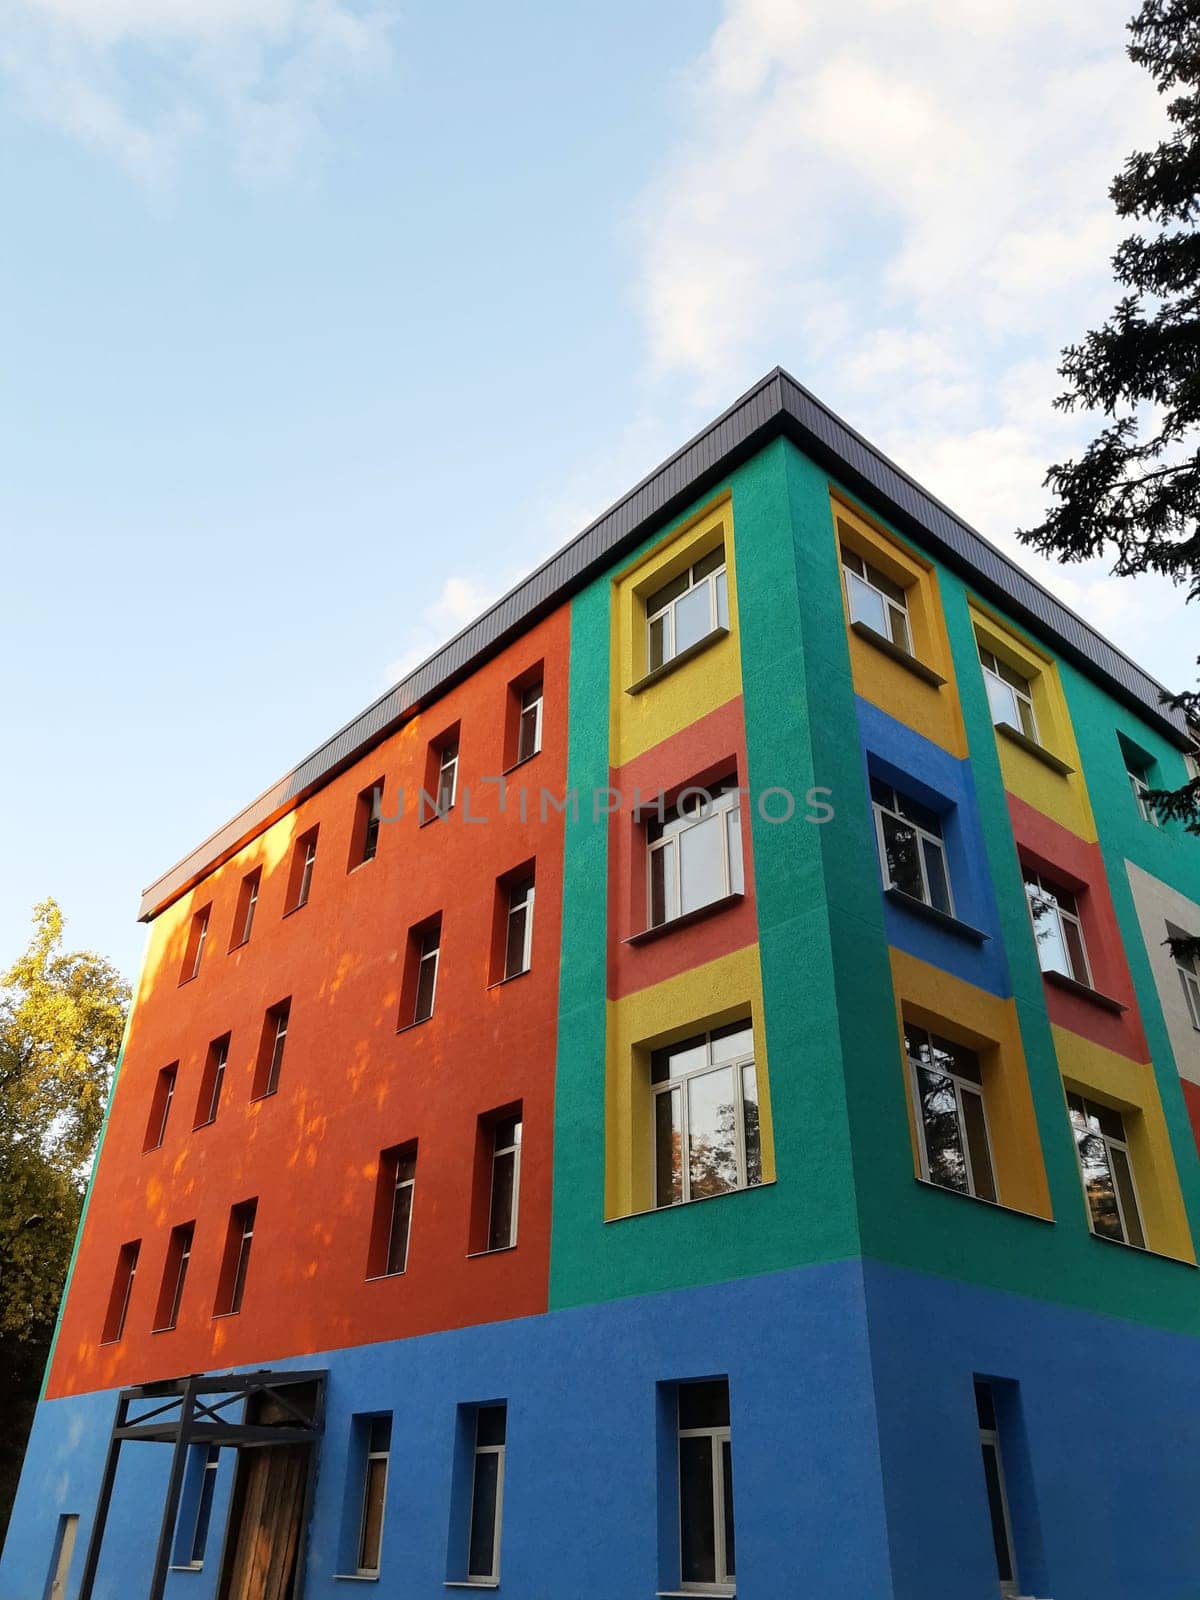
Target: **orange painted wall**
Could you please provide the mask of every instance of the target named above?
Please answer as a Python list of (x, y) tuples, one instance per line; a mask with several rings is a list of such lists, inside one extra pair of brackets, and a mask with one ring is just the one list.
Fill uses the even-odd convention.
[[(542, 1312), (547, 1300), (563, 818), (551, 807), (543, 824), (536, 799), (540, 785), (561, 796), (566, 784), (569, 608), (561, 608), (253, 842), (156, 920), (48, 1383), (50, 1396)], [(518, 1242), (514, 1250), (470, 1258), (471, 1170), (479, 1115), (519, 1099), (524, 1107)], [(380, 1150), (415, 1138), (419, 1148), (409, 1264), (404, 1276), (367, 1282), (366, 1266)], [(529, 858), (537, 859), (532, 971), (505, 984), (489, 986), (496, 879)], [(540, 660), (545, 666), (543, 749), (508, 779), (531, 794), (524, 822), (512, 791), (502, 815), (496, 786), (478, 782), (504, 771), (506, 687)], [(408, 928), (438, 910), (443, 911), (441, 963), (434, 1017), (400, 1033), (396, 1031)], [(229, 1207), (258, 1197), (255, 1235), (242, 1314), (212, 1318)], [(428, 740), (460, 722), (459, 802), (450, 814), (419, 828), (413, 800), (425, 778)], [(151, 1332), (171, 1226), (196, 1219), (195, 1242), (178, 1327), (169, 1333)], [(385, 816), (395, 812), (398, 784), (408, 791), (408, 813), (382, 827), (376, 859), (347, 871), (357, 795), (379, 777), (387, 777)], [(251, 1080), (265, 1009), (290, 994), (293, 1003), (279, 1092), (251, 1104)], [(120, 1246), (138, 1237), (143, 1243), (123, 1339), (98, 1346)], [(217, 1122), (192, 1130), (208, 1041), (228, 1030), (232, 1044)], [(318, 823), (321, 830), (310, 901), (284, 916), (291, 841)], [(160, 1067), (180, 1061), (171, 1121), (162, 1148), (142, 1154), (149, 1106)], [(228, 951), (240, 881), (259, 861), (265, 865), (251, 941)], [(212, 901), (212, 919), (200, 974), (182, 987), (178, 981), (192, 910)]]

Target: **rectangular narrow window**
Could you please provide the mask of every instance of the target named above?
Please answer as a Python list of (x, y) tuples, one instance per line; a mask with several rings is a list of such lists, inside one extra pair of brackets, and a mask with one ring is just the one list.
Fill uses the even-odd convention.
[(352, 831), (349, 869), (372, 861), (377, 853), (384, 794), (384, 782), (381, 778), (357, 796), (354, 826)]
[(468, 1581), (496, 1582), (499, 1577), (503, 1494), (506, 1440), (506, 1404), (479, 1406), (477, 1411), (473, 1462), (471, 1507), (469, 1527)]
[(511, 883), (508, 889), (505, 943), (504, 978), (509, 979), (528, 971), (531, 965), (534, 907), (534, 877), (529, 875)]
[(647, 626), (647, 671), (654, 671), (702, 640), (719, 627), (728, 628), (729, 620), (726, 565), (724, 547), (722, 543), (692, 565), (683, 573), (647, 597), (645, 603)]
[(457, 738), (442, 747), (439, 752), (437, 786), (437, 812), (439, 816), (445, 815), (453, 806), (456, 800), (459, 747)]
[(412, 1021), (416, 1023), (428, 1020), (433, 1014), (435, 1003), (440, 954), (441, 919), (440, 913), (416, 937), (414, 951), (416, 967)]
[(176, 1086), (178, 1061), (160, 1069), (157, 1076), (144, 1138), (143, 1151), (147, 1152), (159, 1148), (164, 1141)]
[(306, 905), (310, 895), (317, 851), (319, 829), (315, 827), (296, 840), (292, 854), (287, 911), (291, 912)]
[[(1194, 954), (1172, 951), (1173, 959), (1180, 978), (1188, 1010), (1193, 1026), (1200, 1031), (1200, 963)], [(1167, 937), (1169, 941), (1185, 940), (1194, 937), (1167, 923)]]
[(242, 1310), (249, 1261), (255, 1228), (257, 1201), (252, 1199), (231, 1207), (214, 1315), (232, 1315)]
[(934, 1184), (995, 1203), (998, 1199), (984, 1099), (981, 1067), (975, 1052), (906, 1021), (904, 1025), (905, 1048), (911, 1072), (923, 1178)]
[(122, 1245), (119, 1253), (102, 1332), (101, 1342), (106, 1344), (119, 1341), (123, 1334), (137, 1270), (141, 1240), (135, 1240)]
[(515, 1114), (496, 1120), (492, 1130), (491, 1185), (487, 1250), (492, 1251), (510, 1248), (517, 1243), (517, 1231), (522, 1125), (521, 1114)]
[(155, 1317), (155, 1332), (171, 1331), (177, 1326), (192, 1249), (195, 1224), (190, 1222), (174, 1227), (171, 1231)]
[(1044, 876), (1027, 869), (1025, 873), (1025, 886), (1038, 958), (1042, 970), (1058, 972), (1081, 984), (1093, 987), (1077, 900), (1071, 891), (1050, 882)]
[(647, 828), (650, 926), (658, 926), (744, 889), (739, 797), (736, 776), (708, 787), (687, 787), (677, 805)]
[(418, 1145), (415, 1140), (380, 1152), (373, 1222), (367, 1272), (369, 1279), (402, 1274), (407, 1268), (410, 1241)]
[(259, 1046), (252, 1089), (252, 1098), (257, 1099), (274, 1094), (278, 1088), (289, 1024), (291, 1002), (289, 997), (268, 1009), (265, 1015)]
[(542, 749), (543, 682), (539, 680), (524, 689), (520, 697), (516, 759), (518, 764), (529, 759)]
[(217, 1475), (219, 1467), (219, 1446), (210, 1444), (203, 1448), (204, 1458), (189, 1556), (189, 1564), (194, 1567), (202, 1567), (210, 1527)]
[(728, 1382), (723, 1379), (679, 1384), (678, 1389), (678, 1460), (681, 1588), (711, 1593), (732, 1592), (736, 1578), (733, 1485)]
[(184, 959), (179, 980), (180, 984), (190, 981), (198, 975), (208, 934), (209, 923), (211, 912), (211, 903), (194, 913), (191, 921)]
[(1160, 818), (1148, 799), (1149, 792), (1162, 786), (1156, 781), (1153, 757), (1119, 732), (1118, 739), (1127, 776), (1139, 815), (1145, 821), (1156, 826), (1160, 825)]
[(382, 1539), (393, 1418), (389, 1414), (369, 1419), (366, 1441), (361, 1514), (357, 1553), (356, 1575), (376, 1575), (380, 1571)]
[(1036, 742), (1040, 742), (1029, 680), (979, 642), (979, 655), (993, 723), (1006, 725), (1014, 728)]
[(77, 1536), (79, 1517), (75, 1512), (59, 1516), (50, 1569), (45, 1592), (45, 1600), (66, 1600), (68, 1580)]
[(660, 1208), (762, 1184), (762, 1162), (752, 1026), (747, 1019), (653, 1052), (650, 1071), (653, 1112), (656, 1206)]
[(908, 654), (912, 654), (911, 633), (905, 589), (844, 544), (841, 549), (842, 566), (851, 620), (862, 624), (890, 641)]
[(251, 934), (261, 881), (262, 870), (260, 866), (244, 876), (240, 885), (230, 949), (238, 948), (249, 941)]
[(1086, 1098), (1076, 1092), (1067, 1092), (1067, 1101), (1092, 1231), (1100, 1236), (1141, 1248), (1146, 1246), (1128, 1142), (1121, 1112)]
[(229, 1052), (231, 1036), (226, 1034), (210, 1043), (207, 1054), (196, 1111), (195, 1127), (205, 1126), (215, 1121), (219, 1107)]
[(992, 1386), (977, 1378), (974, 1386), (983, 1469), (1001, 1596), (1015, 1596), (1018, 1591), (1017, 1573), (999, 1433)]
[(948, 915), (954, 914), (941, 819), (934, 810), (898, 791), (883, 780), (871, 777), (870, 787), (879, 856), (885, 888), (894, 888)]

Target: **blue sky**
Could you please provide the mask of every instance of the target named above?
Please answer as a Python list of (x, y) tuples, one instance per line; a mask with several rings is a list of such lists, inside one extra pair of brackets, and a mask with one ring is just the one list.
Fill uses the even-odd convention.
[[(1056, 356), (1112, 299), (1106, 258), (1119, 234), (1104, 191), (1124, 153), (1160, 127), (1155, 96), (1121, 52), (1127, 4), (1106, 0), (1047, 19), (1042, 0), (657, 0), (603, 5), (356, 4), (349, 0), (0, 0), (0, 288), (6, 309), (0, 389), (0, 524), (5, 602), (0, 644), (7, 781), (0, 788), (0, 963), (18, 953), (32, 902), (52, 892), (68, 913), (70, 939), (105, 951), (132, 977), (145, 939), (134, 918), (140, 889), (588, 520), (775, 362), (781, 362), (999, 543), (1039, 513), (1044, 466), (1082, 437), (1082, 424), (1051, 413)], [(1026, 564), (1163, 680), (1185, 682), (1195, 652), (1180, 595), (1161, 584)]]

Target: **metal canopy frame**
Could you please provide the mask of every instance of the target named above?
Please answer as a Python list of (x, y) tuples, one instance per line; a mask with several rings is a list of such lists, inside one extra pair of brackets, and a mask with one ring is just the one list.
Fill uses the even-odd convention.
[[(91, 1600), (122, 1447), (125, 1443), (141, 1441), (172, 1445), (172, 1457), (153, 1573), (146, 1600), (163, 1600), (189, 1447), (200, 1443), (241, 1450), (300, 1444), (310, 1447), (300, 1527), (306, 1530), (311, 1510), (319, 1440), (323, 1432), (326, 1370), (260, 1370), (219, 1375), (193, 1375), (124, 1389), (119, 1392), (77, 1599)], [(229, 1414), (234, 1407), (249, 1407), (266, 1396), (278, 1405), (290, 1420), (276, 1425), (241, 1420)], [(288, 1397), (287, 1390), (311, 1384), (316, 1394), (310, 1419)], [(303, 1554), (298, 1554), (293, 1600), (301, 1600), (304, 1577)]]

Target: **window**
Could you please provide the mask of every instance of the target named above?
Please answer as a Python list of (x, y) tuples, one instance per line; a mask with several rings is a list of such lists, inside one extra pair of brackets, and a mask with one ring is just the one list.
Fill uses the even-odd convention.
[(374, 859), (377, 853), (384, 792), (384, 781), (380, 779), (357, 796), (354, 827), (352, 833), (349, 870)]
[(416, 1023), (426, 1020), (433, 1015), (435, 1001), (440, 952), (441, 915), (419, 935), (416, 971), (415, 996), (412, 1021)]
[[(1188, 1010), (1193, 1026), (1200, 1031), (1200, 964), (1195, 955), (1172, 952), (1173, 959), (1180, 978)], [(1167, 923), (1167, 939), (1175, 942), (1193, 937)]]
[(257, 1200), (248, 1200), (231, 1208), (214, 1315), (229, 1315), (239, 1313), (242, 1308), (249, 1260), (255, 1227)]
[(306, 905), (309, 898), (317, 853), (318, 828), (313, 828), (296, 840), (293, 850), (288, 895), (287, 911), (291, 912)]
[(647, 669), (654, 671), (702, 640), (719, 627), (729, 628), (727, 580), (723, 542), (688, 568), (682, 574), (647, 597), (645, 604), (647, 623)]
[(506, 1431), (506, 1404), (479, 1406), (476, 1413), (467, 1576), (469, 1581), (495, 1582), (499, 1576)]
[(382, 1537), (392, 1426), (391, 1415), (369, 1418), (366, 1447), (361, 1519), (358, 1541), (356, 1571), (358, 1575), (374, 1575), (380, 1571)]
[(534, 879), (531, 875), (522, 877), (511, 883), (508, 890), (508, 903), (505, 936), (504, 979), (512, 978), (529, 970), (531, 963), (534, 905)]
[(67, 1586), (78, 1530), (79, 1516), (76, 1512), (59, 1515), (50, 1570), (45, 1591), (45, 1600), (66, 1600)]
[(1155, 826), (1161, 825), (1158, 814), (1147, 798), (1150, 792), (1159, 786), (1154, 780), (1154, 759), (1122, 735), (1117, 734), (1127, 775), (1138, 811), (1143, 820)]
[(979, 654), (993, 723), (1006, 725), (1016, 729), (1034, 742), (1040, 742), (1029, 680), (994, 654), (989, 648), (979, 643)]
[(933, 810), (901, 793), (882, 780), (872, 776), (870, 786), (879, 855), (885, 888), (893, 888), (950, 916), (954, 914), (940, 817)]
[(439, 753), (436, 798), (436, 809), (439, 816), (445, 815), (453, 806), (456, 798), (459, 749), (458, 739), (441, 746)]
[(522, 1118), (520, 1113), (503, 1117), (495, 1121), (492, 1133), (491, 1185), (487, 1250), (492, 1251), (510, 1248), (516, 1245), (522, 1132)]
[(277, 1092), (290, 1019), (290, 997), (271, 1007), (266, 1013), (261, 1034), (251, 1098), (263, 1098)]
[(862, 624), (890, 641), (908, 654), (912, 654), (911, 634), (905, 590), (854, 551), (843, 545), (841, 549), (841, 557), (851, 620)]
[(676, 807), (662, 820), (651, 823), (648, 830), (649, 905), (651, 926), (658, 926), (744, 889), (739, 797), (734, 776), (706, 790), (695, 786), (684, 790)]
[(174, 1330), (177, 1325), (194, 1238), (194, 1221), (173, 1228), (171, 1232), (155, 1318), (155, 1332)]
[(230, 1046), (230, 1035), (226, 1034), (210, 1043), (207, 1054), (195, 1119), (195, 1127), (205, 1126), (215, 1121), (219, 1106)]
[(238, 948), (249, 941), (259, 894), (262, 868), (256, 868), (242, 879), (235, 914), (233, 936), (230, 949)]
[(122, 1337), (134, 1284), (140, 1251), (140, 1239), (123, 1244), (119, 1253), (101, 1338), (102, 1343), (118, 1342)]
[(401, 1274), (406, 1271), (410, 1239), (417, 1156), (416, 1141), (381, 1152), (376, 1192), (375, 1213), (368, 1267), (368, 1277), (374, 1278)]
[(1092, 1231), (1099, 1236), (1142, 1248), (1146, 1245), (1123, 1118), (1119, 1111), (1084, 1098), (1080, 1093), (1068, 1091), (1067, 1101)]
[(974, 1386), (983, 1467), (1000, 1591), (1003, 1596), (1015, 1596), (1018, 1591), (1017, 1574), (999, 1434), (992, 1385), (976, 1378)]
[(993, 1202), (998, 1200), (986, 1115), (980, 1063), (973, 1051), (906, 1021), (904, 1025), (905, 1046), (912, 1077), (922, 1177), (933, 1184)]
[(161, 1069), (158, 1074), (152, 1099), (143, 1146), (144, 1153), (159, 1148), (164, 1141), (175, 1091), (178, 1068), (178, 1061)]
[(211, 909), (211, 904), (194, 913), (190, 923), (189, 935), (180, 977), (180, 984), (190, 981), (198, 975), (207, 938)]
[(678, 1385), (678, 1453), (681, 1587), (706, 1592), (733, 1592), (735, 1577), (735, 1552), (729, 1396), (726, 1379)]
[(1093, 987), (1076, 897), (1071, 891), (1050, 883), (1040, 875), (1026, 869), (1025, 885), (1040, 967), (1045, 972), (1058, 972), (1081, 984)]
[(518, 725), (516, 763), (524, 762), (540, 751), (542, 743), (543, 683), (539, 680), (523, 690), (520, 697), (520, 712)]
[(219, 1446), (211, 1444), (201, 1448), (204, 1452), (195, 1520), (189, 1554), (189, 1565), (199, 1568), (203, 1563), (211, 1519), (219, 1461)]
[(653, 1052), (651, 1059), (655, 1176), (655, 1206), (660, 1208), (761, 1184), (762, 1172), (758, 1098), (751, 1024), (745, 1020)]

